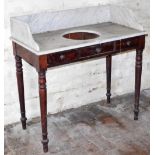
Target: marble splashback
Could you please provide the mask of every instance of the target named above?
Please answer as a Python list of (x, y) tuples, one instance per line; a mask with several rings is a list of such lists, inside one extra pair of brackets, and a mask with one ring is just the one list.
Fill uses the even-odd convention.
[(27, 23), (30, 27), (32, 34), (45, 32), (47, 31), (51, 31), (69, 28), (74, 27), (82, 26), (87, 25), (99, 23), (108, 22), (110, 18), (109, 6), (105, 6), (90, 7), (84, 8), (72, 9), (68, 10), (52, 12), (44, 12), (42, 13), (25, 16), (18, 17), (17, 19), (21, 20)]
[(24, 22), (13, 18), (10, 23), (11, 25), (11, 39), (15, 41), (15, 42), (19, 42), (20, 45), (21, 43), (25, 45), (25, 46), (29, 46), (30, 48), (34, 50), (39, 51), (39, 46), (35, 41), (33, 38), (30, 28), (28, 24)]
[(139, 24), (137, 19), (136, 18), (136, 17), (130, 9), (118, 6), (112, 5), (109, 6), (110, 16), (110, 22), (116, 23), (122, 25), (135, 29), (142, 31), (143, 31), (143, 26)]

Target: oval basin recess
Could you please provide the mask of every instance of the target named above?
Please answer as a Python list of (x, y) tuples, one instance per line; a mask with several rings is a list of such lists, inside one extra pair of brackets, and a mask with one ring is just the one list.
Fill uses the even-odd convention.
[(99, 35), (95, 33), (89, 32), (72, 32), (70, 33), (64, 34), (63, 37), (68, 39), (79, 40), (86, 40), (93, 39), (99, 37)]

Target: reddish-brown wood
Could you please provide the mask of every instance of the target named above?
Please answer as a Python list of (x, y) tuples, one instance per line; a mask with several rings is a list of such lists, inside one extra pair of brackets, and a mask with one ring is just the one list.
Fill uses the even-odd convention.
[(25, 60), (27, 62), (34, 67), (35, 67), (38, 72), (39, 78), (39, 89), (40, 103), (41, 115), (42, 135), (42, 140), (44, 153), (48, 151), (48, 147), (47, 126), (47, 103), (46, 80), (46, 72), (47, 68), (53, 67), (66, 64), (73, 63), (78, 61), (82, 61), (97, 58), (106, 57), (107, 85), (107, 103), (110, 103), (111, 89), (111, 70), (112, 56), (116, 54), (117, 54), (131, 50), (136, 49), (136, 53), (135, 86), (135, 98), (134, 119), (137, 120), (138, 118), (139, 106), (140, 88), (141, 82), (142, 60), (142, 52), (144, 48), (145, 42), (145, 36), (143, 35), (144, 36), (135, 37), (119, 40), (114, 41), (101, 44), (98, 44), (90, 46), (64, 51), (59, 52), (40, 55), (39, 56), (30, 51), (18, 44), (14, 42), (13, 43), (13, 51), (16, 58), (17, 78), (19, 94), (19, 96), (21, 111), (22, 119), (21, 119), (24, 130), (26, 127), (25, 107), (24, 94), (24, 89), (23, 80), (22, 65), (21, 58)]
[(138, 39), (140, 40), (137, 40), (136, 55), (135, 71), (135, 97), (134, 112), (134, 120), (138, 120), (139, 108), (140, 91), (141, 83), (142, 66), (142, 58), (143, 50), (145, 46), (145, 36), (143, 36)]
[(21, 120), (23, 129), (26, 129), (26, 120), (27, 120), (25, 112), (25, 105), (24, 90), (23, 75), (22, 65), (22, 61), (21, 57), (20, 57), (16, 55), (15, 57), (16, 63), (16, 71), (17, 83), (18, 87), (19, 99), (20, 106), (21, 116)]
[(106, 57), (106, 73), (107, 87), (107, 94), (106, 92), (107, 99), (107, 103), (110, 103), (111, 91), (111, 67), (112, 57), (113, 56), (109, 55), (107, 56)]
[(141, 50), (137, 50), (136, 53), (136, 62), (135, 77), (135, 103), (134, 107), (135, 105), (134, 110), (134, 120), (138, 120), (139, 106), (140, 89), (141, 85), (141, 80), (142, 66), (142, 53), (143, 51)]
[(48, 141), (49, 141), (47, 137), (48, 133), (47, 132), (47, 99), (46, 84), (46, 70), (42, 70), (38, 72), (39, 77), (38, 81), (39, 79), (39, 90), (40, 104), (41, 118), (42, 134), (42, 140), (43, 148), (44, 152), (48, 152)]
[(17, 55), (21, 57), (28, 63), (32, 66), (36, 68), (37, 70), (46, 69), (47, 69), (47, 56), (45, 55), (41, 55), (39, 56), (35, 54), (29, 50), (25, 48), (20, 45), (13, 42), (13, 46), (14, 50), (15, 48), (17, 49), (15, 50), (14, 51), (14, 55)]
[(121, 43), (121, 48), (120, 46), (121, 50), (121, 51), (125, 51), (133, 49), (135, 49), (137, 45), (138, 41), (138, 37), (133, 37), (135, 38), (130, 38), (121, 40), (120, 45)]

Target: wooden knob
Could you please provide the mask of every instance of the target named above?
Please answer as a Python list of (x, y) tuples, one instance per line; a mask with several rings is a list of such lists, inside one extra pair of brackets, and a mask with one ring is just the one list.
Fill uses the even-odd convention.
[(60, 54), (60, 58), (62, 61), (65, 57), (66, 56), (62, 54), (61, 56)]
[(96, 49), (96, 53), (99, 53), (103, 50), (101, 48), (97, 47)]
[(127, 41), (126, 45), (127, 44), (129, 47), (131, 45), (131, 41)]

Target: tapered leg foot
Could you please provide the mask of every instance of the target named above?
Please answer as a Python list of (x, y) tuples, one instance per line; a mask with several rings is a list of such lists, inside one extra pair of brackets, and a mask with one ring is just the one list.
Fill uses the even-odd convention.
[(142, 65), (142, 56), (143, 50), (136, 50), (136, 60), (135, 75), (135, 97), (134, 112), (134, 120), (138, 120), (139, 108), (139, 103), (140, 93), (141, 81)]
[(25, 117), (24, 119), (24, 117), (20, 119), (21, 121), (23, 130), (27, 129), (26, 128), (26, 122), (27, 118)]
[(138, 120), (138, 118), (139, 110), (137, 109), (138, 110), (134, 110), (134, 120)]
[(111, 91), (111, 63), (112, 57), (113, 56), (110, 55), (106, 56), (106, 73), (107, 87), (107, 94), (106, 92), (107, 100), (108, 105), (110, 103)]
[(48, 152), (48, 144), (49, 140), (47, 138), (46, 140), (42, 140), (43, 148), (43, 150), (45, 153)]
[(27, 120), (25, 112), (25, 104), (24, 91), (24, 87), (23, 76), (22, 61), (21, 57), (20, 57), (16, 55), (15, 57), (16, 65), (16, 71), (17, 83), (18, 87), (19, 99), (20, 105), (21, 117), (20, 121), (21, 120), (23, 130), (24, 129), (26, 129), (26, 120)]
[(40, 104), (41, 118), (42, 134), (42, 140), (43, 148), (44, 152), (48, 152), (48, 140), (49, 142), (47, 135), (48, 135), (47, 130), (47, 98), (46, 83), (46, 71), (42, 70), (44, 71), (39, 71), (39, 88)]
[(106, 92), (107, 100), (108, 105), (111, 101), (111, 97), (110, 99), (111, 96), (111, 93), (107, 93)]

